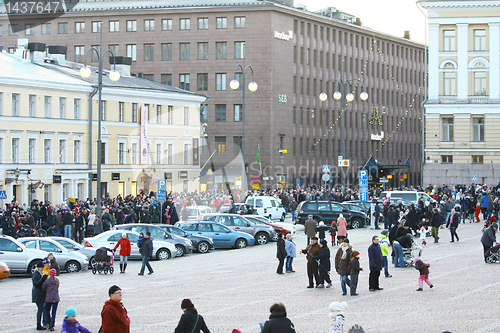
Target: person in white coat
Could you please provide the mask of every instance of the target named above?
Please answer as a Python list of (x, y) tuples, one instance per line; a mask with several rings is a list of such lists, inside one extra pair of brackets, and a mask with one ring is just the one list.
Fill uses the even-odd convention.
[(291, 273), (295, 272), (292, 267), (293, 260), (296, 256), (296, 246), (292, 239), (294, 238), (291, 234), (287, 234), (286, 239), (287, 237), (285, 246), (287, 255), (286, 260), (285, 267), (286, 269), (286, 273)]

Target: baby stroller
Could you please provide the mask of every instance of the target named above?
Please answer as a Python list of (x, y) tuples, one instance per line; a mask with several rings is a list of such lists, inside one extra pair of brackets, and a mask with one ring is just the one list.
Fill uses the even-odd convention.
[(496, 244), (487, 251), (486, 251), (485, 255), (485, 259), (487, 263), (494, 263), (500, 260), (500, 243), (496, 243)]
[(96, 264), (92, 268), (92, 273), (95, 274), (98, 272), (99, 274), (103, 273), (108, 275), (108, 272), (113, 275), (114, 271), (113, 265), (114, 263), (114, 254), (113, 250), (105, 247), (101, 247), (96, 250), (95, 256)]
[(490, 218), (486, 220), (482, 230), (484, 233), (484, 229), (485, 231), (491, 224), (492, 223), (497, 221), (497, 219), (496, 215), (492, 214)]
[(412, 266), (414, 265), (413, 259), (416, 257), (421, 257), (422, 253), (422, 246), (418, 244), (412, 239), (412, 244), (410, 248), (403, 248), (404, 259), (405, 267)]

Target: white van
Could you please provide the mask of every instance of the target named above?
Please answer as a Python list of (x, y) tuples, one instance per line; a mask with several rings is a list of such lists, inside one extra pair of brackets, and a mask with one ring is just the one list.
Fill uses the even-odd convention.
[(422, 192), (412, 191), (383, 191), (382, 193), (381, 191), (380, 199), (382, 200), (387, 197), (389, 198), (398, 199), (404, 199), (413, 202), (416, 206), (418, 203), (418, 201), (421, 195), (425, 196), (424, 197), (425, 203), (427, 207), (433, 199), (426, 193)]
[(280, 219), (280, 221), (284, 221), (286, 216), (285, 210), (281, 202), (281, 200), (271, 196), (248, 196), (245, 202), (251, 206), (256, 210), (258, 215), (264, 216), (270, 219)]

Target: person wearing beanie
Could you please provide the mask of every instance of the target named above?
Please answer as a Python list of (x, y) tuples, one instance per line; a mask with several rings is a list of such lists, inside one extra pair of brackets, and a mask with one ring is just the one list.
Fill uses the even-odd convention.
[(106, 301), (103, 307), (101, 312), (102, 326), (102, 333), (130, 333), (130, 320), (128, 316), (127, 311), (122, 302), (122, 292), (121, 288), (116, 285), (110, 287), (108, 292), (110, 299)]
[(61, 333), (91, 333), (91, 331), (90, 331), (81, 325), (76, 319), (77, 311), (73, 308), (68, 308), (65, 312), (66, 316), (63, 321)]
[(362, 327), (357, 324), (353, 325), (349, 330), (348, 333), (365, 333), (364, 329)]
[(344, 311), (347, 306), (347, 302), (333, 302), (329, 305), (329, 309), (330, 311), (329, 316), (331, 321), (330, 326), (329, 333), (344, 333), (344, 328), (345, 320)]
[(379, 236), (372, 236), (372, 243), (368, 249), (369, 265), (370, 269), (369, 282), (369, 290), (372, 291), (383, 290), (383, 288), (380, 288), (379, 283), (380, 272), (382, 269), (383, 262), (383, 258), (381, 249), (379, 245)]
[(236, 329), (236, 328), (232, 330), (232, 333), (242, 333), (242, 331), (238, 329)]
[(387, 239), (388, 231), (384, 229), (381, 233), (379, 243), (382, 252), (384, 267), (385, 278), (389, 278), (393, 275), (389, 274), (388, 265), (389, 243)]
[(128, 257), (131, 253), (131, 243), (127, 236), (127, 232), (122, 232), (122, 236), (115, 246), (113, 250), (116, 250), (120, 245), (120, 273), (125, 273), (125, 271), (127, 267), (127, 263)]
[(271, 313), (268, 320), (267, 320), (262, 327), (261, 323), (261, 332), (264, 333), (280, 332), (281, 333), (294, 333), (296, 332), (293, 324), (289, 318), (287, 318), (286, 306), (282, 303), (274, 303), (270, 308)]
[(325, 225), (326, 224), (322, 221), (320, 221), (317, 229), (318, 233), (318, 236), (320, 240), (324, 240), (325, 238), (326, 231), (329, 230), (329, 227)]
[(347, 295), (347, 286), (351, 287), (350, 286), (350, 281), (348, 276), (349, 274), (350, 266), (352, 255), (352, 246), (349, 242), (349, 238), (344, 238), (340, 247), (337, 251), (335, 258), (335, 267), (336, 271), (340, 276), (341, 285), (342, 291), (342, 295)]
[(45, 293), (42, 288), (44, 282), (47, 277), (43, 274), (44, 264), (40, 261), (38, 261), (36, 269), (32, 276), (32, 285), (33, 283), (32, 292), (32, 302), (37, 305), (37, 325), (36, 330), (46, 330), (46, 327), (42, 326), (41, 322), (45, 300)]
[(429, 278), (429, 270), (430, 264), (426, 263), (423, 263), (421, 259), (417, 257), (414, 258), (414, 263), (415, 269), (419, 270), (420, 274), (418, 281), (419, 289), (418, 287), (417, 291), (423, 291), (423, 283), (424, 281), (428, 284), (430, 288), (433, 288), (433, 285)]
[(56, 276), (57, 272), (56, 269), (49, 269), (49, 277), (43, 282), (42, 289), (46, 294), (45, 298), (44, 315), (44, 325), (49, 324), (49, 331), (54, 331), (55, 320), (58, 304), (60, 300), (59, 293), (59, 280)]
[(50, 260), (47, 256), (46, 258), (44, 258), (42, 262), (44, 266), (43, 272), (48, 278), (49, 272), (50, 268), (51, 270), (51, 265)]
[(184, 312), (181, 317), (177, 326), (175, 329), (174, 333), (198, 333), (202, 331), (205, 333), (210, 333), (210, 332), (205, 322), (203, 317), (198, 313), (194, 305), (190, 299), (183, 299), (181, 303), (181, 308)]
[(318, 239), (315, 235), (311, 239), (311, 243), (304, 249), (300, 253), (306, 254), (307, 264), (307, 272), (309, 283), (308, 288), (314, 288), (314, 284), (313, 277), (316, 282), (317, 286), (319, 283), (318, 267), (318, 263), (314, 259), (313, 257), (321, 253), (321, 248), (318, 243)]
[(358, 280), (359, 272), (363, 270), (360, 266), (359, 261), (359, 257), (360, 253), (357, 251), (353, 251), (352, 254), (351, 262), (350, 267), (350, 295), (353, 296), (357, 296), (358, 294), (356, 293), (357, 289)]
[(326, 288), (330, 288), (332, 286), (332, 282), (330, 278), (329, 273), (331, 268), (330, 257), (330, 251), (328, 247), (328, 242), (324, 239), (320, 241), (321, 252), (319, 255), (313, 256), (314, 260), (318, 261), (319, 267), (319, 283), (315, 288), (324, 288), (324, 281), (328, 282)]

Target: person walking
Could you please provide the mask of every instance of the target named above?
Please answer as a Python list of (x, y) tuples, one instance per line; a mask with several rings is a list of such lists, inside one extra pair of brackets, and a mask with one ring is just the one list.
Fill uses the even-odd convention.
[(148, 275), (150, 275), (154, 273), (153, 269), (152, 268), (149, 263), (149, 258), (152, 257), (153, 253), (153, 242), (151, 238), (150, 237), (151, 235), (149, 231), (147, 231), (144, 239), (141, 243), (140, 248), (140, 253), (142, 256), (142, 264), (141, 269), (138, 275), (144, 275), (146, 265), (149, 271)]
[(451, 238), (451, 242), (454, 242), (454, 238), (456, 237), (458, 243), (459, 239), (458, 234), (457, 235), (456, 230), (459, 224), (459, 214), (456, 213), (454, 207), (451, 211), (451, 214), (447, 222), (446, 227), (450, 229)]
[(298, 206), (298, 204), (297, 202), (293, 197), (289, 207), (291, 212), (292, 218), (292, 222), (295, 221), (296, 217), (296, 210)]
[(355, 296), (359, 295), (356, 293), (357, 289), (358, 282), (359, 272), (363, 270), (360, 266), (359, 261), (359, 257), (360, 253), (357, 251), (353, 251), (351, 260), (350, 269), (350, 294), (351, 296)]
[(415, 269), (417, 269), (420, 273), (419, 279), (418, 280), (418, 284), (419, 288), (415, 291), (423, 291), (423, 283), (424, 281), (428, 284), (430, 288), (433, 288), (433, 285), (429, 278), (429, 266), (431, 266), (427, 263), (424, 263), (417, 257), (414, 258), (414, 263)]
[(380, 271), (382, 270), (383, 260), (382, 252), (379, 245), (379, 236), (372, 236), (372, 243), (368, 249), (368, 254), (370, 271), (369, 278), (369, 291), (384, 290), (379, 285), (379, 281)]
[(276, 273), (279, 274), (284, 274), (283, 272), (283, 268), (287, 254), (285, 243), (285, 241), (282, 234), (280, 234), (280, 236), (277, 241), (277, 258), (279, 262)]
[(49, 331), (54, 331), (55, 320), (58, 304), (60, 300), (59, 293), (59, 280), (56, 276), (57, 272), (55, 269), (49, 269), (49, 277), (43, 283), (42, 288), (46, 295), (45, 298), (45, 304), (44, 308), (45, 316), (49, 321)]
[(43, 269), (44, 267), (43, 263), (39, 261), (37, 264), (36, 269), (32, 276), (32, 285), (33, 283), (32, 292), (32, 303), (35, 303), (37, 305), (36, 326), (36, 330), (46, 330), (47, 328), (41, 325), (41, 323), (45, 300), (45, 293), (42, 287), (46, 277), (43, 273)]
[(203, 316), (199, 315), (194, 305), (190, 299), (183, 299), (181, 303), (181, 308), (184, 312), (181, 317), (177, 326), (175, 329), (174, 333), (199, 333), (201, 330), (205, 333), (210, 333), (210, 332), (205, 322)]
[(376, 230), (380, 229), (379, 226), (379, 222), (380, 214), (381, 210), (379, 204), (377, 200), (375, 200), (374, 203), (375, 203), (374, 212), (374, 225)]
[(131, 243), (127, 236), (126, 232), (122, 232), (122, 236), (115, 246), (113, 250), (116, 250), (120, 245), (120, 273), (125, 273), (125, 271), (127, 267), (128, 257), (131, 253)]
[(388, 231), (384, 229), (381, 233), (379, 243), (382, 253), (383, 257), (384, 273), (386, 278), (388, 278), (393, 277), (391, 276), (393, 275), (389, 274), (388, 265), (389, 243), (387, 237)]
[(342, 244), (345, 237), (346, 238), (347, 236), (347, 222), (343, 215), (344, 214), (339, 214), (339, 216), (337, 220), (337, 237), (339, 244)]
[(106, 301), (103, 307), (101, 312), (102, 326), (102, 333), (130, 333), (130, 320), (128, 316), (127, 311), (122, 302), (122, 292), (121, 288), (116, 285), (114, 285), (109, 288), (108, 292), (110, 299)]
[(330, 288), (332, 286), (332, 282), (330, 278), (330, 271), (331, 267), (330, 256), (330, 251), (328, 247), (328, 242), (324, 239), (320, 241), (321, 251), (319, 255), (313, 256), (313, 260), (319, 261), (319, 283), (315, 288), (325, 288), (324, 284), (325, 280), (328, 283), (326, 288)]
[(306, 254), (307, 264), (307, 272), (309, 283), (308, 288), (314, 288), (314, 284), (313, 277), (316, 282), (316, 285), (318, 285), (319, 278), (318, 271), (318, 263), (312, 257), (320, 254), (321, 248), (318, 243), (318, 238), (314, 236), (311, 239), (311, 243), (304, 249), (302, 251), (303, 254)]
[(352, 245), (348, 243), (350, 239), (344, 238), (342, 243), (340, 247), (337, 251), (335, 258), (335, 266), (336, 272), (340, 275), (340, 279), (342, 291), (342, 295), (347, 295), (347, 286), (350, 287), (350, 281), (348, 276), (349, 274), (352, 255)]
[(296, 256), (296, 245), (293, 241), (293, 237), (292, 234), (287, 234), (286, 239), (286, 245), (285, 243), (286, 253), (287, 257), (286, 258), (285, 268), (287, 273), (293, 273), (296, 271), (294, 271), (292, 266), (293, 262), (293, 260)]
[(61, 333), (91, 333), (91, 331), (90, 331), (81, 325), (76, 319), (77, 311), (73, 308), (68, 308), (65, 312), (66, 317), (65, 317), (63, 321)]
[(268, 320), (264, 323), (261, 332), (264, 333), (272, 333), (276, 332), (285, 333), (294, 333), (296, 332), (293, 324), (287, 316), (286, 308), (283, 303), (274, 303), (270, 308), (271, 313)]
[(304, 226), (304, 233), (306, 234), (307, 238), (307, 245), (309, 245), (311, 241), (312, 237), (314, 237), (316, 236), (317, 228), (317, 224), (315, 220), (313, 219), (313, 215), (311, 214), (309, 215), (308, 216), (308, 220), (305, 221)]
[(336, 225), (336, 221), (332, 221), (332, 223), (329, 229), (329, 232), (331, 237), (331, 241), (332, 247), (335, 246), (336, 242), (336, 229), (337, 231)]
[(486, 261), (486, 252), (495, 244), (496, 240), (496, 232), (498, 229), (498, 224), (494, 222), (484, 231), (481, 238), (481, 242), (483, 246), (485, 263)]
[(434, 239), (434, 243), (438, 243), (439, 239), (439, 229), (442, 223), (442, 216), (437, 207), (434, 207), (432, 211), (432, 215), (430, 223), (432, 228), (431, 231), (432, 236)]

